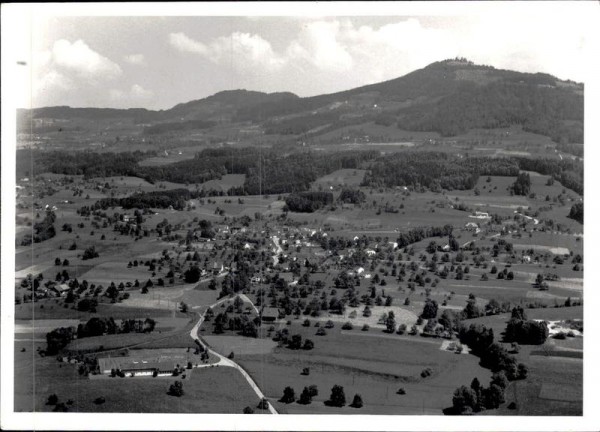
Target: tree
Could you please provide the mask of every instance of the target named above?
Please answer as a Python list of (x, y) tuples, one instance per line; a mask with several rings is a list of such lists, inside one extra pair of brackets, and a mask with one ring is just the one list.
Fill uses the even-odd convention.
[(473, 391), (477, 394), (481, 391), (482, 387), (479, 380), (475, 377), (472, 381), (470, 387)]
[(292, 336), (290, 340), (288, 342), (288, 348), (293, 349), (300, 349), (302, 346), (302, 339), (301, 335), (297, 334)]
[(436, 318), (438, 310), (438, 305), (436, 301), (435, 300), (427, 299), (424, 305), (423, 312), (422, 310), (421, 318), (425, 319), (429, 319)]
[(507, 325), (505, 333), (505, 341), (510, 342), (516, 342), (520, 344), (531, 344), (536, 345), (543, 344), (546, 340), (549, 334), (548, 325), (542, 321), (539, 322), (534, 320), (522, 320), (514, 318), (511, 318)]
[(243, 410), (243, 414), (252, 414), (254, 413), (254, 409), (249, 406), (246, 406)]
[(168, 394), (172, 396), (180, 397), (184, 394), (182, 381), (175, 381), (169, 388)]
[(56, 405), (58, 402), (58, 397), (56, 394), (52, 394), (48, 397), (46, 405)]
[(257, 407), (259, 409), (263, 410), (267, 410), (269, 407), (269, 403), (267, 399), (266, 398), (262, 398)]
[(407, 325), (403, 323), (404, 324), (400, 324), (397, 331), (398, 334), (403, 335), (407, 330)]
[(505, 401), (504, 396), (504, 391), (501, 387), (496, 384), (491, 384), (489, 388), (484, 390), (483, 394), (484, 404), (487, 409), (494, 409), (499, 407)]
[(184, 279), (186, 283), (195, 283), (199, 281), (201, 276), (201, 271), (198, 266), (194, 265), (184, 272)]
[(568, 217), (577, 221), (583, 224), (584, 214), (584, 207), (582, 202), (578, 203), (575, 203), (571, 208)]
[(294, 402), (296, 399), (294, 389), (288, 386), (284, 388), (282, 399), (281, 397), (280, 402), (288, 404)]
[(483, 314), (477, 305), (475, 300), (470, 300), (467, 302), (467, 306), (463, 309), (463, 314), (466, 319), (478, 318), (479, 317), (483, 315)]
[(65, 403), (61, 402), (56, 404), (53, 410), (55, 412), (67, 412), (68, 410), (68, 408)]
[(528, 376), (528, 372), (529, 372), (528, 368), (525, 364), (521, 363), (519, 363), (517, 367), (518, 373), (517, 371), (517, 375), (518, 379), (526, 379)]
[(98, 302), (96, 301), (98, 300), (85, 298), (80, 300), (77, 304), (77, 308), (79, 311), (86, 312), (86, 311), (95, 312)]
[(188, 305), (184, 302), (182, 301), (180, 304), (180, 311), (183, 313), (187, 313), (188, 307)]
[(95, 258), (100, 256), (99, 255), (95, 250), (95, 246), (91, 246), (87, 248), (84, 251), (82, 258), (82, 260), (86, 260)]
[(305, 405), (312, 403), (312, 396), (308, 388), (309, 387), (304, 387), (304, 388), (297, 403)]
[(212, 278), (209, 283), (209, 289), (214, 290), (218, 289), (217, 288), (217, 280), (214, 278)]
[(305, 339), (303, 346), (303, 349), (306, 350), (312, 350), (314, 347), (314, 343), (313, 341), (309, 339)]
[(516, 180), (511, 187), (511, 191), (514, 195), (518, 195), (525, 196), (529, 195), (531, 184), (530, 175), (525, 172), (520, 172), (518, 175)]
[(343, 386), (335, 385), (332, 388), (330, 398), (328, 402), (330, 406), (340, 407), (344, 406), (346, 404), (346, 400)]
[(457, 413), (464, 413), (467, 408), (473, 409), (477, 401), (477, 396), (474, 390), (464, 385), (455, 390), (452, 401), (453, 401), (453, 407)]
[(342, 329), (345, 330), (352, 330), (353, 328), (353, 327), (352, 323), (348, 321), (349, 322), (347, 322), (342, 325)]
[(501, 371), (497, 372), (493, 374), (491, 380), (491, 384), (493, 384), (497, 385), (504, 390), (508, 385), (508, 380), (505, 372), (501, 370)]
[(362, 408), (363, 404), (362, 398), (360, 394), (355, 394), (351, 405), (350, 406), (354, 408)]
[(390, 311), (387, 316), (385, 322), (386, 327), (386, 331), (389, 333), (393, 333), (394, 332), (396, 328), (396, 324), (395, 317), (393, 311)]

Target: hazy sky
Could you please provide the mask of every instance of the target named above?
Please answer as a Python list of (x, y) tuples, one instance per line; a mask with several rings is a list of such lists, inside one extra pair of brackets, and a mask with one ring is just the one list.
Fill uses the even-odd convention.
[(436, 61), (461, 56), (480, 64), (528, 72), (547, 72), (560, 78), (583, 81), (585, 76), (584, 27), (578, 15), (544, 13), (542, 8), (534, 14), (510, 13), (472, 16), (296, 17), (36, 17), (32, 22), (31, 56), (23, 59), (27, 64), (32, 106), (69, 105), (73, 106), (170, 108), (175, 104), (205, 97), (222, 90), (243, 88), (268, 92), (290, 91), (302, 96), (333, 92), (398, 77)]

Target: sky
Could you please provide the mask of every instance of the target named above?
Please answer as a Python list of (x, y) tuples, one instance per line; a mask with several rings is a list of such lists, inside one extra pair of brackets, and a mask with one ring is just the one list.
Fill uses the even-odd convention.
[(34, 15), (31, 20), (31, 48), (21, 59), (26, 88), (19, 105), (23, 107), (66, 105), (78, 107), (98, 107), (167, 109), (179, 103), (202, 98), (223, 90), (244, 89), (268, 92), (290, 91), (302, 96), (330, 93), (399, 77), (436, 61), (461, 56), (480, 64), (526, 72), (546, 72), (561, 78), (584, 82), (586, 74), (586, 29), (580, 13), (544, 13), (543, 9), (530, 9), (532, 13), (516, 13), (505, 7), (503, 13), (469, 14), (449, 16), (422, 15), (346, 16), (135, 16), (118, 17)]

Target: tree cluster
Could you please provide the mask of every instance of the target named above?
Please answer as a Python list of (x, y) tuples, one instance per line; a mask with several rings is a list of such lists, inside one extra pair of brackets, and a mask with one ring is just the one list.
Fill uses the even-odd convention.
[(329, 192), (301, 192), (291, 194), (285, 199), (286, 207), (289, 211), (309, 213), (313, 212), (333, 202), (333, 194)]
[(507, 324), (506, 330), (504, 336), (505, 341), (510, 342), (516, 342), (520, 344), (524, 344), (539, 345), (545, 342), (549, 334), (548, 326), (544, 321), (526, 320), (515, 318), (511, 318)]

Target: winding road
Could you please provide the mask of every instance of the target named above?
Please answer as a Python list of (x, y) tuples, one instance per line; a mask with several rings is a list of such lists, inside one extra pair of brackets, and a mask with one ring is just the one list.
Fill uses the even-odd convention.
[[(250, 386), (261, 400), (266, 397), (255, 382), (245, 370), (238, 364), (232, 360), (209, 348), (198, 336), (198, 331), (205, 318), (205, 312), (201, 314), (199, 319), (195, 326), (190, 330), (190, 336), (193, 340), (197, 341), (210, 353), (219, 358), (217, 365), (231, 367), (238, 370), (246, 380)], [(240, 297), (251, 304), (258, 313), (258, 310), (248, 297), (240, 293)], [(268, 402), (268, 409), (271, 414), (278, 414), (278, 413), (269, 401)], [(229, 298), (225, 298), (216, 302), (209, 307), (211, 308), (231, 299)]]

